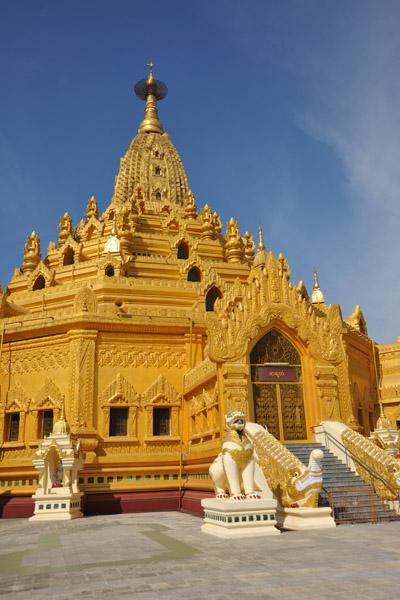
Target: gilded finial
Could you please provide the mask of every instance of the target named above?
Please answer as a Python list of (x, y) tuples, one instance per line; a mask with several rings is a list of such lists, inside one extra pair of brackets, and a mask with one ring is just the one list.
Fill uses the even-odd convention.
[(263, 227), (259, 226), (259, 245), (258, 243), (257, 251), (265, 251), (266, 249), (263, 240), (262, 232), (262, 228)]
[(113, 223), (111, 232), (111, 236), (117, 236), (117, 232), (116, 217), (116, 213), (114, 210), (113, 219)]
[(163, 134), (164, 131), (161, 123), (158, 117), (157, 106), (157, 100), (161, 100), (165, 98), (168, 92), (167, 86), (159, 80), (154, 79), (153, 74), (153, 65), (152, 60), (147, 65), (150, 69), (149, 77), (140, 81), (135, 84), (134, 89), (136, 96), (146, 101), (145, 116), (139, 127), (139, 133), (156, 133)]
[(314, 269), (314, 286), (312, 296), (312, 304), (325, 304), (325, 302), (323, 294), (320, 288), (317, 276), (317, 272), (315, 268)]
[(266, 248), (263, 241), (262, 230), (261, 226), (259, 226), (259, 242), (257, 248), (257, 252), (255, 257), (253, 261), (253, 267), (260, 267), (262, 265), (264, 265), (267, 258), (267, 255)]

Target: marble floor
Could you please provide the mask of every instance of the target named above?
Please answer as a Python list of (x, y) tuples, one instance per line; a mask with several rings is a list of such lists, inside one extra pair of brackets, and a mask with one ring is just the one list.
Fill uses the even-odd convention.
[(171, 512), (156, 512), (89, 517), (68, 522), (31, 523), (24, 519), (0, 520), (0, 599), (39, 599), (67, 600), (77, 598), (155, 600), (234, 600), (242, 598), (285, 600), (385, 599), (396, 600), (400, 599), (400, 522), (358, 525), (343, 525), (334, 529), (282, 533), (276, 536), (237, 540), (225, 540), (201, 533), (202, 519), (187, 513)]

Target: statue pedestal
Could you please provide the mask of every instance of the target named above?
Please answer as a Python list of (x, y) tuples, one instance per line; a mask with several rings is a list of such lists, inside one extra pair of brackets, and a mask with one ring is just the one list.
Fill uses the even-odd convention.
[(335, 521), (332, 517), (332, 512), (330, 507), (309, 508), (290, 508), (278, 507), (276, 514), (276, 519), (279, 527), (290, 530), (296, 530), (319, 529), (336, 527)]
[(277, 504), (275, 500), (271, 499), (245, 500), (218, 499), (214, 498), (210, 499), (203, 499), (201, 503), (205, 513), (205, 520), (201, 530), (206, 533), (220, 537), (227, 538), (232, 538), (251, 537), (269, 535), (279, 535), (280, 531), (275, 527), (277, 523), (275, 516)]
[(43, 488), (39, 488), (33, 496), (35, 503), (34, 516), (30, 517), (29, 521), (50, 520), (70, 520), (84, 516), (81, 510), (81, 499), (84, 492), (72, 492), (68, 487), (53, 487), (50, 493), (44, 493)]

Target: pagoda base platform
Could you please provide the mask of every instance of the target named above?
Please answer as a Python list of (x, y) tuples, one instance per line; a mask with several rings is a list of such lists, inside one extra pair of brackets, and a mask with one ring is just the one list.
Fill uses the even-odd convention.
[(83, 517), (81, 509), (81, 501), (83, 494), (82, 492), (73, 493), (67, 488), (62, 487), (58, 488), (53, 488), (50, 494), (38, 492), (33, 496), (35, 503), (34, 515), (28, 520), (33, 521), (66, 520), (70, 520)]
[(270, 535), (279, 535), (280, 531), (276, 528), (277, 522), (275, 516), (277, 504), (275, 500), (271, 499), (248, 500), (212, 499), (202, 499), (201, 503), (204, 510), (205, 519), (201, 529), (205, 533), (224, 538), (231, 538), (252, 537)]
[(283, 529), (292, 530), (322, 529), (336, 527), (336, 523), (332, 517), (332, 511), (330, 507), (308, 508), (291, 508), (277, 507), (276, 518), (279, 527)]

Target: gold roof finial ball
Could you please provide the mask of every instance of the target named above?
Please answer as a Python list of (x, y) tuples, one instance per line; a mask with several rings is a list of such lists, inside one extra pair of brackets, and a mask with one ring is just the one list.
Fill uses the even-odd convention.
[(154, 79), (153, 74), (153, 64), (151, 60), (147, 65), (150, 67), (150, 73), (148, 79), (141, 80), (135, 84), (134, 89), (136, 96), (146, 101), (145, 116), (139, 128), (139, 132), (164, 134), (163, 127), (158, 117), (157, 106), (157, 100), (162, 100), (167, 96), (168, 90), (167, 86), (161, 81)]

